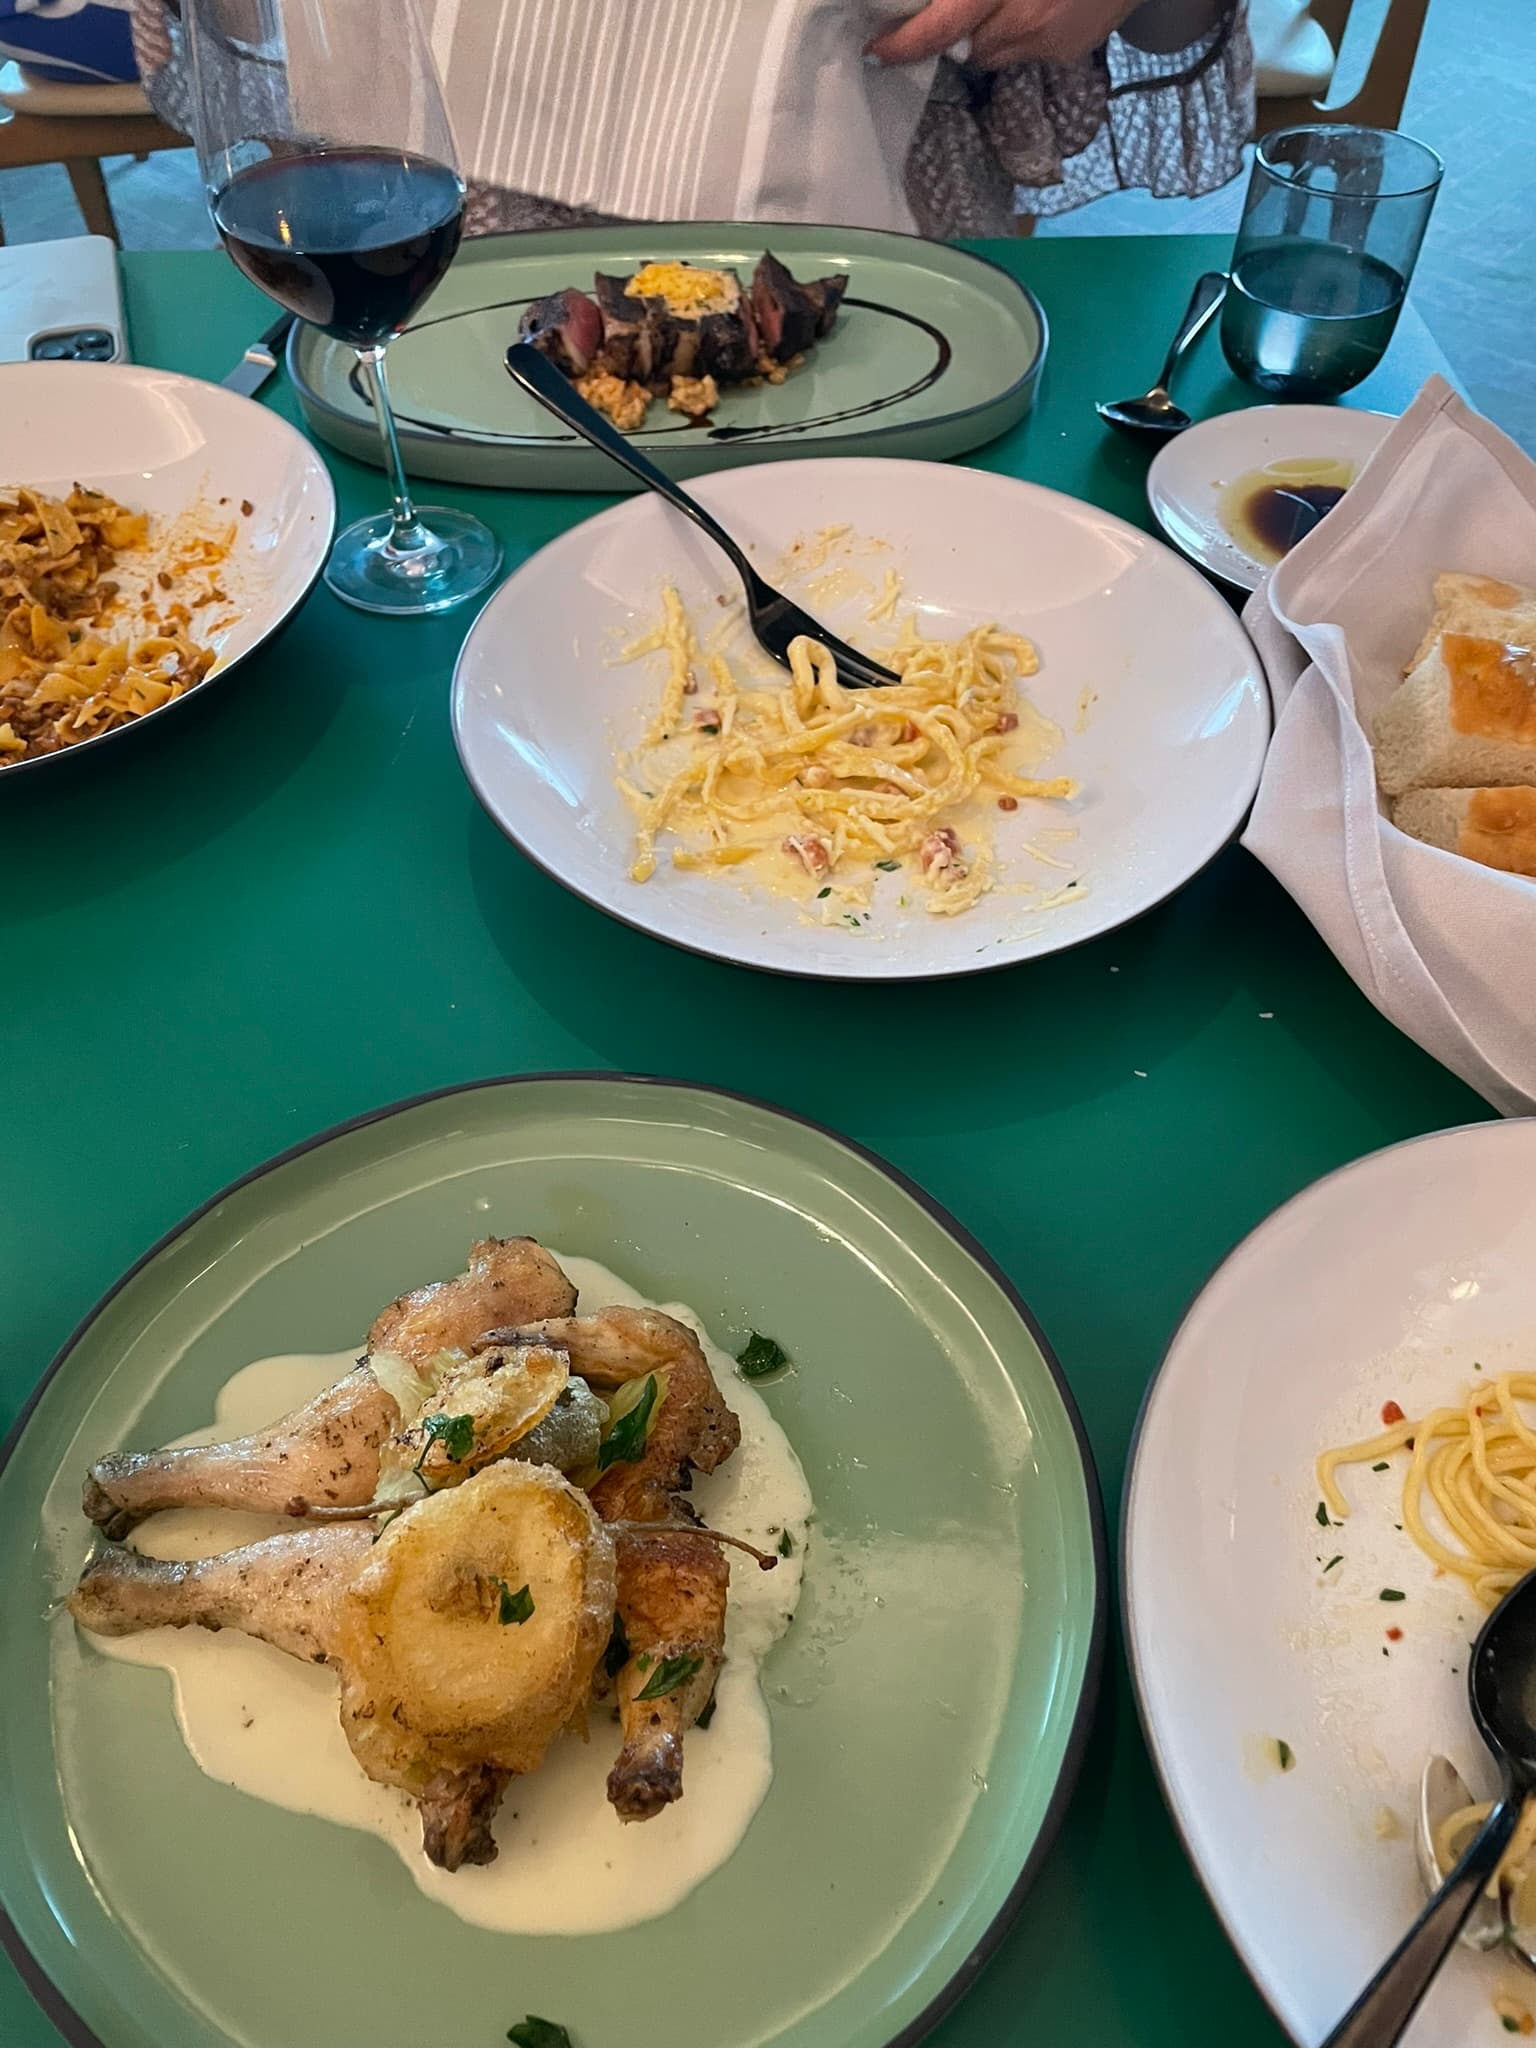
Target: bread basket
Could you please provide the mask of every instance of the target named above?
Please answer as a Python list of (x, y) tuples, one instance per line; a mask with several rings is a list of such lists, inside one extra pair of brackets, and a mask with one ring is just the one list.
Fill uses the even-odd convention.
[[(1536, 464), (1438, 378), (1432, 378), (1385, 440), (1340, 506), (1291, 552), (1250, 600), (1243, 617), (1264, 662), (1274, 701), (1276, 731), (1244, 842), (1294, 897), (1367, 997), (1403, 1031), (1507, 1115), (1536, 1108), (1536, 879), (1498, 870), (1398, 829), (1378, 785), (1374, 728), (1411, 668), (1426, 657), (1437, 580), (1449, 572), (1536, 586)], [(1416, 831), (1473, 844), (1459, 797), (1415, 804), (1403, 815)], [(1457, 767), (1456, 757), (1441, 755), (1441, 774)]]

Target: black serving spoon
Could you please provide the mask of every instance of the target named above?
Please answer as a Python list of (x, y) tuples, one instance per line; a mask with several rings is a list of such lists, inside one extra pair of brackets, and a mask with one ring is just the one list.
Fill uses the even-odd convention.
[(758, 573), (741, 547), (730, 537), (709, 512), (632, 445), (629, 440), (579, 394), (558, 366), (528, 341), (519, 341), (507, 349), (506, 367), (513, 380), (573, 430), (688, 517), (720, 547), (738, 571), (746, 592), (748, 619), (756, 639), (772, 658), (787, 668), (789, 644), (799, 636), (819, 641), (835, 660), (839, 682), (851, 689), (891, 685), (900, 678), (836, 637), (809, 614), (770, 586)]
[(1488, 1617), (1474, 1645), (1467, 1673), (1472, 1715), (1499, 1768), (1500, 1794), (1463, 1856), (1416, 1922), (1323, 2044), (1321, 2048), (1391, 2048), (1400, 2038), (1482, 1892), (1491, 1881), (1518, 1822), (1525, 1797), (1536, 1791), (1536, 1574), (1527, 1575)]

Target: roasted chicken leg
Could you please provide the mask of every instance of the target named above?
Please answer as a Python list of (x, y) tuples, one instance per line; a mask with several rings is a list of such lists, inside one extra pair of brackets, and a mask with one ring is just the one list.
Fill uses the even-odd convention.
[(731, 1455), (740, 1442), (740, 1423), (720, 1392), (697, 1339), (686, 1326), (656, 1309), (611, 1306), (592, 1315), (547, 1319), (515, 1330), (499, 1329), (487, 1333), (482, 1342), (542, 1341), (566, 1351), (572, 1372), (599, 1389), (620, 1387), (653, 1374), (665, 1375), (665, 1395), (638, 1460), (611, 1464), (590, 1490), (604, 1520), (665, 1520), (675, 1516), (674, 1494), (687, 1490), (690, 1470), (713, 1471)]
[[(616, 1679), (623, 1744), (608, 1778), (608, 1798), (624, 1821), (649, 1819), (683, 1793), (683, 1738), (711, 1698), (723, 1652), (729, 1569), (719, 1547), (702, 1534), (619, 1532), (617, 1612), (631, 1654)], [(611, 1464), (591, 1487), (591, 1500), (606, 1521), (627, 1524), (674, 1521), (687, 1512), (674, 1497), (688, 1487), (690, 1470), (712, 1471), (733, 1453), (740, 1440), (740, 1423), (721, 1395), (697, 1339), (685, 1326), (659, 1311), (615, 1306), (589, 1316), (548, 1320), (514, 1334), (565, 1347), (573, 1370), (597, 1387), (615, 1388), (652, 1374), (665, 1375), (665, 1392), (639, 1459)], [(666, 1668), (678, 1676), (675, 1686), (648, 1699), (641, 1697)]]
[[(683, 1794), (683, 1739), (712, 1696), (723, 1652), (729, 1569), (715, 1540), (684, 1527), (691, 1471), (712, 1471), (735, 1451), (741, 1431), (691, 1330), (658, 1310), (618, 1307), (575, 1317), (575, 1292), (552, 1257), (527, 1238), (476, 1244), (465, 1275), (403, 1295), (373, 1323), (368, 1359), (301, 1409), (265, 1430), (227, 1444), (106, 1457), (93, 1468), (85, 1488), (85, 1513), (114, 1538), (157, 1509), (192, 1505), (334, 1515), (397, 1497), (396, 1482), (432, 1489), (375, 1537), (371, 1522), (328, 1521), (196, 1564), (161, 1564), (129, 1552), (109, 1553), (89, 1565), (70, 1605), (82, 1626), (109, 1634), (162, 1625), (234, 1626), (342, 1673), (344, 1728), (364, 1770), (417, 1798), (428, 1856), (449, 1868), (495, 1856), (491, 1823), (509, 1775), (530, 1769), (584, 1698), (616, 1613), (629, 1653), (616, 1681), (623, 1744), (608, 1778), (609, 1799), (623, 1820), (649, 1818)], [(552, 1615), (582, 1613), (557, 1657), (547, 1627), (508, 1626), (496, 1603), (523, 1582), (494, 1564), (508, 1538), (493, 1504), (532, 1500), (543, 1487), (542, 1515), (577, 1519), (550, 1553), (581, 1560), (587, 1591), (579, 1600), (552, 1565), (546, 1588)], [(606, 1411), (583, 1383), (617, 1392), (604, 1467), (597, 1446)], [(589, 1497), (550, 1467), (587, 1468)], [(543, 1642), (542, 1692), (522, 1654)], [(633, 1442), (617, 1442), (628, 1415)]]
[(323, 1664), (332, 1657), (338, 1599), (373, 1547), (373, 1530), (365, 1523), (343, 1523), (286, 1532), (200, 1561), (175, 1562), (152, 1559), (122, 1545), (103, 1550), (88, 1563), (68, 1603), (75, 1620), (92, 1633), (122, 1637), (160, 1626), (239, 1629), (301, 1659)]
[(121, 1540), (146, 1516), (172, 1507), (213, 1507), (283, 1514), (296, 1497), (328, 1505), (359, 1505), (372, 1499), (378, 1476), (380, 1449), (400, 1420), (398, 1407), (364, 1362), (302, 1407), (261, 1432), (219, 1444), (110, 1454), (93, 1464), (82, 1491), (83, 1513), (112, 1540)]
[(304, 1660), (331, 1664), (341, 1677), (341, 1726), (367, 1776), (410, 1793), (421, 1812), (425, 1853), (444, 1868), (492, 1860), (498, 1851), (490, 1826), (509, 1778), (535, 1768), (564, 1727), (582, 1715), (612, 1623), (615, 1599), (614, 1543), (585, 1495), (550, 1468), (502, 1461), (404, 1511), (377, 1538), (367, 1523), (345, 1523), (285, 1533), (192, 1564), (157, 1561), (113, 1547), (89, 1562), (68, 1604), (82, 1628), (118, 1636), (160, 1626), (240, 1629)]
[(368, 1349), (398, 1353), (414, 1366), (424, 1365), (441, 1351), (479, 1349), (480, 1334), (492, 1324), (571, 1314), (576, 1304), (576, 1292), (553, 1256), (532, 1238), (484, 1239), (471, 1246), (467, 1271), (456, 1278), (423, 1286), (399, 1298), (379, 1315), (369, 1330)]
[[(374, 1547), (372, 1525), (356, 1522), (294, 1531), (196, 1562), (164, 1562), (117, 1544), (91, 1560), (68, 1603), (76, 1621), (91, 1633), (122, 1637), (161, 1626), (240, 1630), (306, 1662), (333, 1663), (341, 1596)], [(416, 1796), (428, 1860), (452, 1871), (463, 1863), (492, 1861), (497, 1850), (491, 1827), (510, 1773), (479, 1765), (467, 1770), (445, 1766), (431, 1773)]]
[[(252, 1436), (216, 1445), (109, 1454), (93, 1466), (83, 1489), (83, 1512), (111, 1538), (118, 1541), (150, 1513), (173, 1507), (221, 1507), (287, 1514), (294, 1502), (327, 1507), (357, 1507), (374, 1499), (383, 1446), (402, 1420), (399, 1406), (364, 1362), (304, 1407)], [(570, 1312), (577, 1294), (552, 1256), (530, 1238), (482, 1240), (472, 1247), (466, 1274), (418, 1289), (396, 1301), (376, 1319), (369, 1333), (369, 1351), (392, 1351), (419, 1369), (444, 1351), (469, 1350), (488, 1323), (509, 1316), (530, 1318)]]
[[(722, 1659), (729, 1578), (727, 1562), (720, 1548), (702, 1535), (658, 1529), (654, 1534), (619, 1533), (617, 1545), (617, 1598), (630, 1656), (615, 1680), (623, 1743), (607, 1779), (608, 1798), (622, 1821), (646, 1820), (683, 1795), (683, 1739), (712, 1698)], [(659, 1675), (661, 1682), (676, 1673), (676, 1684), (655, 1698), (640, 1697)]]

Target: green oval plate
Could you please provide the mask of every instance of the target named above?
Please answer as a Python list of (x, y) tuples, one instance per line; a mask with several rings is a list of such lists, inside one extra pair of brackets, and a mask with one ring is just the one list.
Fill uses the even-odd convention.
[[(528, 2011), (563, 2022), (580, 2048), (665, 2039), (670, 2048), (872, 2048), (915, 2039), (952, 2002), (1007, 1923), (1059, 1820), (1079, 1758), (1102, 1657), (1105, 1573), (1097, 1487), (1076, 1410), (1047, 1350), (1009, 1284), (949, 1218), (870, 1154), (782, 1112), (699, 1088), (608, 1076), (558, 1075), (488, 1083), (412, 1101), (322, 1136), (231, 1187), (150, 1251), (72, 1337), (10, 1441), (0, 1478), (0, 1770), (12, 1823), (0, 1833), (0, 1888), (12, 1952), (71, 2042), (132, 2048), (495, 2048)], [(607, 1262), (656, 1299), (687, 1299), (728, 1343), (764, 1327), (789, 1349), (796, 1369), (764, 1388), (804, 1462), (818, 1505), (800, 1610), (767, 1664), (776, 1775), (764, 1804), (731, 1860), (663, 1919), (605, 1936), (507, 1937), (471, 1927), (420, 1895), (392, 1851), (371, 1836), (275, 1809), (203, 1777), (181, 1745), (163, 1672), (97, 1658), (54, 1605), (88, 1549), (73, 1503), (87, 1461), (111, 1446), (160, 1442), (206, 1420), (221, 1381), (255, 1356), (354, 1344), (381, 1303), (410, 1284), (459, 1269), (469, 1240), (519, 1230)]]
[[(763, 224), (666, 223), (496, 236), (467, 243), (417, 319), (388, 349), (390, 388), (407, 465), (415, 475), (502, 487), (618, 491), (640, 488), (623, 470), (558, 424), (508, 377), (503, 360), (529, 302), (572, 283), (589, 292), (595, 270), (627, 275), (654, 256), (736, 268), (746, 279), (767, 246), (801, 279), (846, 272), (850, 286), (836, 328), (782, 385), (725, 391), (708, 427), (695, 427), (657, 403), (634, 443), (677, 478), (772, 458), (876, 452), (939, 460), (979, 446), (1014, 425), (1030, 407), (1047, 347), (1045, 315), (1030, 290), (982, 257), (942, 244), (884, 231)], [(318, 434), (360, 461), (380, 463), (378, 434), (351, 349), (300, 323), (290, 337), (288, 363), (306, 418)]]

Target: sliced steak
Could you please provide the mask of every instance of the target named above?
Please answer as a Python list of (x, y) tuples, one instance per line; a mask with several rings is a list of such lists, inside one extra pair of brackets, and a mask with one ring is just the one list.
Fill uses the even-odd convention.
[(829, 334), (835, 324), (848, 282), (846, 274), (829, 276), (806, 284), (803, 288), (816, 313), (816, 334), (819, 339)]
[(732, 311), (704, 315), (696, 324), (697, 338), (695, 375), (712, 375), (718, 383), (735, 383), (753, 375), (757, 368), (756, 336), (748, 302), (743, 296)]
[(786, 362), (812, 347), (818, 331), (819, 310), (807, 291), (770, 252), (765, 252), (754, 274), (750, 299), (764, 351), (776, 361)]
[(617, 376), (631, 382), (650, 383), (676, 352), (671, 330), (674, 325), (661, 301), (634, 297), (627, 289), (629, 280), (599, 273), (594, 280), (596, 299), (603, 323), (602, 355), (605, 367)]
[(595, 302), (576, 287), (569, 287), (537, 300), (525, 310), (519, 331), (573, 379), (585, 374), (603, 341), (603, 319)]

